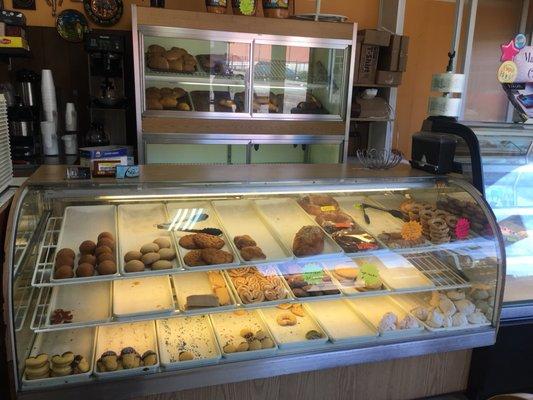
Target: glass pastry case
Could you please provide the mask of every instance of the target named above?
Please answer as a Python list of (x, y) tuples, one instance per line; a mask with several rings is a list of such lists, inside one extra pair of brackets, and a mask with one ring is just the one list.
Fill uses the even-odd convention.
[[(157, 167), (141, 166), (141, 177), (122, 180), (102, 178), (85, 181), (66, 181), (64, 166), (42, 166), (18, 192), (12, 206), (8, 228), (4, 281), (9, 354), (15, 390), (20, 398), (75, 395), (94, 399), (127, 389), (147, 394), (170, 391), (331, 367), (482, 346), (493, 344), (498, 326), (505, 273), (503, 241), (489, 206), (468, 183), (448, 177), (436, 177), (401, 166), (385, 174), (345, 165), (291, 165), (208, 166), (190, 165)], [(26, 212), (30, 208), (35, 216), (35, 229), (22, 261), (17, 263), (17, 238), (27, 229)]]

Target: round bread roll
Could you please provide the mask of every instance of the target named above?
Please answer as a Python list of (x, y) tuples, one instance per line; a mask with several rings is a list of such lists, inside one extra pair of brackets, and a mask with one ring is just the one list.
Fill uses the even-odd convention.
[(161, 237), (156, 239), (152, 242), (158, 245), (159, 249), (168, 248), (172, 247), (171, 246), (171, 244), (170, 239), (163, 237)]
[(183, 61), (180, 57), (179, 59), (173, 60), (169, 60), (168, 62), (169, 66), (169, 70), (175, 72), (182, 72), (183, 68)]
[(175, 251), (171, 248), (163, 248), (159, 250), (159, 253), (161, 260), (166, 260), (171, 261), (175, 259), (176, 257), (176, 255)]
[(101, 263), (97, 266), (97, 270), (100, 275), (108, 275), (116, 273), (117, 270), (116, 265), (114, 261), (106, 260)]
[(73, 268), (67, 264), (56, 269), (54, 276), (56, 279), (60, 279), (73, 278), (74, 276)]
[(173, 96), (174, 94), (174, 92), (172, 88), (166, 87), (164, 87), (160, 89), (160, 93), (162, 97), (167, 96)]
[(95, 264), (96, 266), (96, 258), (94, 255), (90, 254), (83, 254), (85, 255), (81, 255), (78, 261), (78, 265), (80, 265), (84, 263), (88, 263), (94, 266)]
[(106, 237), (105, 237), (98, 240), (97, 245), (97, 247), (103, 246), (107, 246), (112, 249), (116, 248), (115, 247), (115, 242), (113, 239)]
[(148, 59), (147, 64), (149, 68), (156, 70), (168, 71), (169, 69), (169, 64), (166, 58), (160, 55), (150, 55)]
[(81, 243), (79, 247), (79, 252), (82, 254), (93, 254), (96, 248), (96, 244), (92, 241), (90, 240), (86, 240)]
[(74, 258), (71, 258), (70, 256), (64, 253), (62, 254), (57, 256), (55, 260), (55, 268), (58, 268), (64, 265), (74, 266)]
[(146, 253), (142, 256), (141, 260), (146, 266), (150, 266), (151, 265), (155, 262), (161, 259), (159, 253), (153, 252), (149, 252), (151, 253)]
[(181, 111), (189, 111), (191, 110), (190, 106), (186, 103), (185, 102), (181, 102), (177, 105), (177, 109)]
[(160, 101), (160, 103), (164, 109), (171, 109), (176, 108), (178, 103), (176, 98), (172, 96), (164, 96)]
[(83, 263), (77, 266), (79, 267), (76, 270), (76, 276), (79, 277), (89, 277), (94, 275), (94, 267), (92, 264), (88, 263)]
[(181, 48), (173, 47), (173, 48), (165, 53), (164, 56), (168, 61), (173, 61), (181, 59), (187, 54), (189, 54), (185, 50)]
[(167, 51), (166, 50), (165, 48), (161, 46), (156, 44), (153, 44), (148, 47), (148, 53), (151, 54), (163, 54)]
[(164, 108), (159, 99), (150, 97), (146, 99), (146, 109), (149, 110), (163, 110)]
[(115, 261), (115, 257), (114, 254), (110, 253), (101, 253), (97, 258), (97, 260), (98, 264), (99, 264), (105, 261)]
[(56, 257), (56, 258), (59, 257), (67, 256), (73, 259), (75, 259), (76, 255), (74, 251), (72, 249), (68, 248), (63, 248), (57, 252)]
[(95, 249), (94, 255), (98, 258), (98, 256), (104, 253), (110, 253), (112, 254), (113, 252), (111, 248), (107, 246), (100, 246)]
[(158, 252), (159, 250), (159, 246), (155, 243), (151, 242), (153, 243), (147, 243), (142, 246), (140, 250), (141, 253), (144, 254), (154, 252)]
[(99, 241), (104, 238), (108, 238), (114, 240), (115, 240), (114, 235), (110, 232), (106, 232), (104, 231), (99, 234), (97, 238), (97, 241)]
[(132, 260), (141, 260), (143, 254), (139, 251), (128, 251), (124, 256), (124, 260), (126, 263)]
[(177, 99), (181, 99), (179, 98), (186, 96), (187, 92), (183, 89), (179, 87), (176, 87), (172, 89), (173, 96), (174, 95)]
[(159, 261), (155, 261), (151, 266), (152, 269), (155, 270), (171, 269), (172, 268), (172, 264), (170, 261), (166, 260), (157, 260)]
[(196, 64), (185, 63), (183, 66), (182, 72), (190, 73), (194, 73), (196, 70)]
[(145, 91), (147, 97), (155, 97), (160, 98), (161, 96), (160, 89), (156, 87), (147, 87)]
[(124, 267), (125, 271), (128, 272), (139, 272), (144, 270), (145, 266), (143, 262), (139, 260), (134, 259), (127, 261)]

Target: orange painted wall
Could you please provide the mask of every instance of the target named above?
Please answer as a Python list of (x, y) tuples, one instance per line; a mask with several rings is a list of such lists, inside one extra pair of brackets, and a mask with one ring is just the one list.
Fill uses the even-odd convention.
[(427, 106), (430, 89), (431, 78), (434, 73), (444, 72), (448, 61), (447, 53), (450, 47), (451, 37), (454, 27), (455, 2), (447, 2), (435, 0), (407, 0), (404, 28), (404, 34), (410, 37), (410, 43), (407, 70), (404, 74), (402, 85), (398, 88), (397, 107), (397, 115), (394, 127), (394, 136), (393, 147), (397, 147), (410, 157), (411, 135), (420, 130), (422, 122), (427, 115)]
[[(379, 0), (322, 0), (321, 5), (321, 13), (335, 14), (347, 16), (349, 21), (358, 23), (359, 29), (374, 28), (377, 26), (379, 9)], [(316, 0), (295, 0), (295, 13), (307, 13), (315, 11)]]

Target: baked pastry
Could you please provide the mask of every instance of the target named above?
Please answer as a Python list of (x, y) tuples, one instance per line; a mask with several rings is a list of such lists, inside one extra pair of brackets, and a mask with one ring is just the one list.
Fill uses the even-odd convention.
[(247, 261), (254, 260), (266, 259), (266, 255), (265, 255), (260, 247), (254, 246), (248, 246), (248, 247), (241, 248), (240, 253), (243, 259)]
[(86, 240), (81, 243), (79, 247), (79, 252), (82, 254), (94, 254), (97, 247), (95, 243), (94, 242), (90, 240)]
[(164, 109), (162, 104), (159, 98), (151, 97), (147, 97), (146, 102), (146, 108), (149, 110), (162, 110)]
[(165, 48), (161, 46), (156, 44), (153, 44), (148, 47), (148, 54), (152, 55), (154, 54), (158, 54), (160, 55), (165, 53), (166, 51), (166, 49)]
[[(354, 253), (358, 252), (378, 249), (380, 246), (374, 237), (360, 229), (343, 229), (332, 233), (332, 237), (335, 241), (347, 253)], [(326, 231), (330, 230), (326, 227)]]
[(225, 244), (224, 240), (216, 236), (204, 233), (198, 233), (193, 236), (193, 240), (197, 248), (204, 249), (221, 249)]
[(203, 259), (202, 257), (201, 250), (190, 250), (183, 258), (183, 262), (184, 260), (185, 264), (191, 267), (197, 266), (201, 266), (206, 265), (206, 263)]
[(381, 334), (382, 333), (389, 331), (393, 331), (397, 329), (396, 325), (398, 321), (397, 315), (391, 312), (388, 312), (383, 315), (378, 325), (378, 330)]
[(182, 72), (183, 68), (183, 61), (180, 57), (180, 59), (170, 60), (168, 60), (169, 68), (170, 71), (175, 72)]
[(94, 275), (95, 269), (93, 264), (87, 263), (83, 263), (79, 265), (78, 266), (76, 270), (76, 276), (79, 277), (89, 277)]
[(191, 109), (188, 103), (184, 102), (179, 102), (177, 106), (177, 109), (181, 111), (190, 111)]
[(350, 216), (343, 212), (335, 211), (329, 212), (322, 212), (316, 216), (315, 221), (325, 230), (329, 233), (335, 232), (341, 229), (345, 229), (352, 228), (355, 224), (353, 220)]
[(94, 266), (96, 265), (96, 262), (97, 260), (95, 256), (91, 254), (83, 254), (85, 255), (81, 255), (78, 260), (78, 265), (80, 265), (84, 263), (88, 263)]
[(73, 267), (68, 265), (63, 265), (55, 270), (54, 274), (54, 278), (56, 279), (60, 279), (73, 278), (74, 274)]
[(411, 316), (412, 315), (407, 314), (403, 319), (399, 321), (397, 325), (398, 329), (415, 329), (419, 328), (419, 326), (418, 322), (415, 317)]
[(132, 260), (141, 260), (143, 254), (139, 251), (130, 251), (126, 253), (124, 257), (124, 260), (126, 263)]
[(25, 370), (26, 379), (30, 380), (41, 379), (49, 377), (50, 372), (49, 363), (49, 355), (43, 353), (36, 356), (30, 357), (26, 359), (25, 364), (26, 369)]
[(168, 61), (172, 61), (182, 59), (185, 54), (188, 54), (187, 51), (181, 48), (176, 47), (172, 47), (172, 49), (165, 52), (164, 56)]
[(153, 242), (151, 243), (147, 243), (143, 245), (140, 249), (140, 251), (143, 255), (147, 253), (157, 253), (159, 250), (159, 246), (157, 245), (158, 244)]
[(462, 300), (455, 301), (454, 304), (459, 312), (464, 313), (467, 317), (471, 314), (475, 312), (476, 308), (475, 306), (470, 300), (466, 299), (462, 299)]
[(109, 275), (114, 274), (117, 272), (116, 263), (108, 260), (101, 263), (97, 265), (97, 270), (100, 275)]
[(337, 201), (332, 197), (328, 195), (310, 195), (302, 198), (298, 200), (298, 204), (308, 213), (317, 216), (321, 213), (324, 212), (339, 211), (339, 206)]
[(178, 103), (177, 99), (173, 96), (169, 95), (170, 96), (164, 96), (160, 99), (160, 103), (164, 109), (172, 109), (176, 108)]
[(428, 318), (430, 311), (431, 310), (426, 307), (420, 306), (417, 307), (411, 310), (411, 313), (417, 318), (422, 321), (426, 321)]
[(193, 238), (194, 238), (195, 234), (191, 234), (183, 236), (182, 236), (179, 241), (179, 245), (184, 248), (187, 249), (191, 250), (196, 249), (198, 248)]
[(304, 256), (314, 255), (322, 253), (324, 249), (324, 242), (325, 236), (323, 231), (319, 227), (313, 226), (303, 226), (296, 234), (293, 243), (293, 253), (297, 256), (301, 257)]
[(276, 318), (276, 322), (281, 326), (291, 326), (296, 325), (297, 321), (296, 316), (291, 313), (285, 313), (287, 312), (279, 314)]
[(176, 252), (171, 248), (163, 248), (159, 250), (160, 259), (163, 260), (171, 261), (175, 259), (176, 257)]
[(442, 294), (441, 293), (440, 298), (439, 304), (438, 306), (443, 315), (448, 316), (452, 316), (457, 310), (457, 309), (454, 303), (446, 296)]
[(234, 259), (233, 255), (228, 252), (214, 248), (205, 248), (200, 251), (201, 257), (206, 263), (210, 265), (223, 264), (232, 263)]
[(136, 259), (132, 259), (125, 263), (124, 270), (127, 272), (137, 272), (144, 271), (145, 269), (145, 264), (141, 261)]
[(426, 324), (431, 327), (436, 328), (440, 328), (443, 326), (444, 322), (444, 315), (437, 309), (433, 309), (429, 314), (427, 319), (426, 320)]
[(257, 243), (248, 235), (242, 235), (240, 236), (235, 236), (234, 238), (234, 242), (238, 250), (239, 249), (240, 250), (245, 247), (257, 246)]
[(454, 327), (458, 327), (467, 326), (468, 324), (468, 320), (465, 314), (461, 312), (458, 312), (452, 316), (452, 326)]
[(169, 69), (169, 64), (167, 59), (161, 55), (157, 54), (152, 54), (154, 55), (149, 55), (147, 62), (148, 67), (154, 70), (168, 71)]
[(422, 235), (422, 226), (419, 222), (413, 221), (409, 221), (411, 222), (406, 222), (402, 227), (401, 234), (402, 238), (407, 241), (415, 241), (419, 239)]
[(465, 295), (466, 297), (464, 290), (460, 289), (456, 289), (458, 290), (450, 290), (446, 292), (446, 295), (450, 300), (455, 301), (461, 300), (465, 299)]
[(467, 319), (469, 323), (474, 324), (482, 324), (487, 323), (489, 322), (485, 315), (481, 312), (477, 311), (467, 315)]
[(229, 269), (228, 273), (242, 302), (246, 304), (277, 300), (286, 298), (288, 294), (275, 270), (267, 268), (260, 271), (255, 267), (244, 267), (246, 268)]
[(203, 294), (198, 295), (193, 295), (187, 296), (185, 308), (189, 310), (192, 309), (211, 307), (219, 307), (219, 298), (215, 295)]
[(151, 265), (152, 270), (157, 270), (170, 269), (172, 268), (172, 264), (170, 261), (166, 260), (161, 260), (156, 261), (153, 263)]

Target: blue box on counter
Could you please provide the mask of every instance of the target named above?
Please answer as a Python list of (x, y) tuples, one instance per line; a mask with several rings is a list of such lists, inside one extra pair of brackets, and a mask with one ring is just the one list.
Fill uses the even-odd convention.
[(116, 165), (128, 165), (128, 155), (130, 152), (128, 146), (120, 146), (116, 145), (114, 146), (86, 147), (79, 149), (80, 157), (80, 165), (83, 166), (90, 167), (93, 177), (114, 177), (116, 172)]
[(121, 179), (134, 177), (138, 177), (140, 174), (140, 170), (138, 165), (117, 165), (116, 168), (116, 178)]
[(100, 159), (107, 159), (114, 158), (127, 157), (128, 153), (128, 148), (125, 146), (102, 146), (98, 147), (84, 147), (79, 149), (80, 154), (80, 158), (93, 159), (93, 160)]

